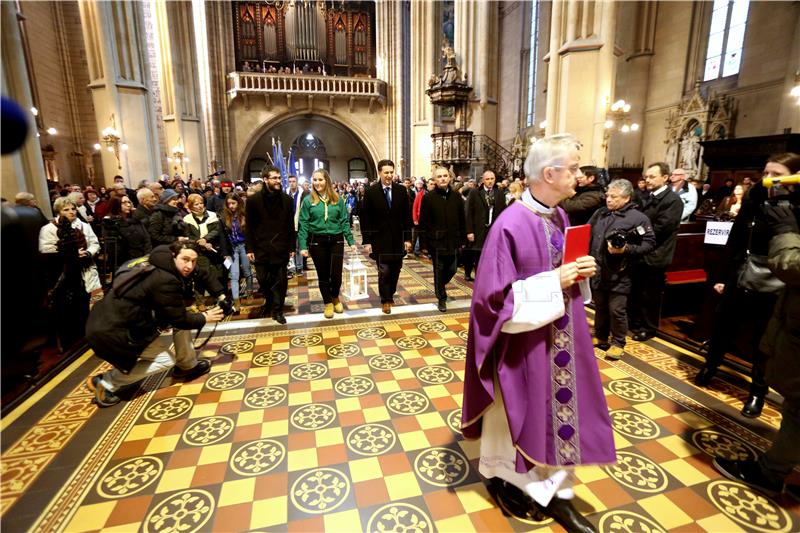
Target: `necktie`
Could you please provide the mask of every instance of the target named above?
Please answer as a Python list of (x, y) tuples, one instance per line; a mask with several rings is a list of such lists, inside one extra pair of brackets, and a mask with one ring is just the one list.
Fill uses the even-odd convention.
[(385, 187), (384, 189), (384, 193), (388, 204), (391, 209), (392, 204), (391, 193), (391, 188), (389, 187)]

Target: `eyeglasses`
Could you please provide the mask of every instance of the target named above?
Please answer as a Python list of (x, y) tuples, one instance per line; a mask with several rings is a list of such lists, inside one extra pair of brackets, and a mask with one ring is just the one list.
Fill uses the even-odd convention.
[(568, 166), (557, 165), (553, 165), (553, 168), (565, 169), (569, 171), (570, 173), (578, 175), (581, 171), (579, 165), (574, 165), (567, 167)]

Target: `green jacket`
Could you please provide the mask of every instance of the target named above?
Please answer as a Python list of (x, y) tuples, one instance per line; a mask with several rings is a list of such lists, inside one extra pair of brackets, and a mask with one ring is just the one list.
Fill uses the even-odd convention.
[(333, 235), (343, 234), (347, 242), (351, 247), (355, 242), (349, 224), (349, 215), (343, 198), (340, 195), (338, 203), (327, 205), (327, 221), (325, 217), (325, 203), (321, 201), (315, 205), (312, 205), (312, 196), (308, 195), (302, 202), (300, 210), (298, 234), (300, 250), (308, 250), (308, 238), (310, 234)]
[(767, 382), (787, 399), (800, 400), (800, 233), (784, 233), (775, 236), (769, 243), (769, 267), (777, 277), (786, 283), (786, 287), (779, 298), (760, 344), (761, 351), (770, 356), (767, 371)]

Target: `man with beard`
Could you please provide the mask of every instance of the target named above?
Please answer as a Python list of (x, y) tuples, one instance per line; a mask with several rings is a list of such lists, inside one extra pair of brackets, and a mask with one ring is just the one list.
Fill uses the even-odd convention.
[(585, 166), (581, 168), (583, 175), (578, 177), (576, 191), (575, 195), (562, 201), (560, 207), (566, 211), (570, 221), (571, 226), (586, 224), (596, 210), (603, 206), (605, 201), (605, 196), (604, 187), (597, 182), (600, 175), (600, 169), (593, 166)]
[(487, 169), (482, 176), (482, 185), (469, 193), (466, 206), (466, 219), (468, 247), (465, 251), (464, 258), (465, 280), (473, 281), (472, 275), (473, 267), (477, 267), (483, 245), (490, 228), (505, 207), (505, 198), (499, 187), (495, 186), (496, 178), (493, 171)]
[(286, 320), (283, 314), (283, 310), (288, 284), (287, 262), (294, 254), (296, 238), (291, 197), (281, 190), (281, 172), (273, 166), (267, 166), (261, 171), (265, 186), (246, 201), (246, 216), (245, 241), (248, 258), (255, 266), (258, 282), (266, 300), (262, 312), (262, 317), (270, 315), (278, 323), (285, 324)]

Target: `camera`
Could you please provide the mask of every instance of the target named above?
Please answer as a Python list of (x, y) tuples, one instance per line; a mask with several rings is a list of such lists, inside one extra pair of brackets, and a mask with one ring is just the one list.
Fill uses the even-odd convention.
[(607, 243), (613, 248), (619, 249), (624, 248), (626, 244), (630, 243), (635, 244), (640, 243), (642, 237), (646, 232), (645, 228), (641, 226), (638, 226), (630, 230), (626, 230), (616, 229), (610, 232), (606, 237)]
[(619, 249), (624, 247), (628, 241), (628, 233), (621, 230), (615, 230), (606, 237), (606, 240), (611, 247)]

